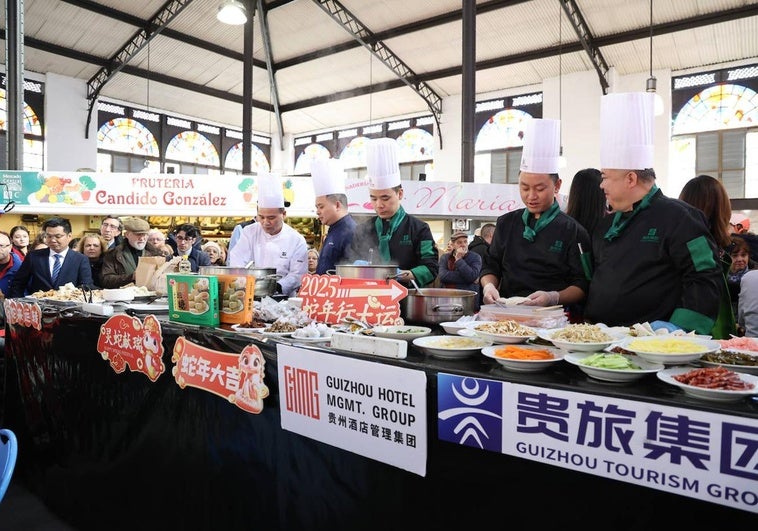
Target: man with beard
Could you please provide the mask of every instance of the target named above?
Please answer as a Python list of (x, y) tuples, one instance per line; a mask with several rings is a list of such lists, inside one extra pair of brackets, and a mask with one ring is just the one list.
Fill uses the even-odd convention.
[(128, 217), (123, 220), (125, 236), (122, 242), (104, 256), (101, 274), (101, 287), (110, 289), (124, 286), (134, 282), (137, 265), (141, 256), (163, 256), (159, 250), (147, 242), (148, 233), (150, 229), (149, 223), (142, 219), (134, 217)]

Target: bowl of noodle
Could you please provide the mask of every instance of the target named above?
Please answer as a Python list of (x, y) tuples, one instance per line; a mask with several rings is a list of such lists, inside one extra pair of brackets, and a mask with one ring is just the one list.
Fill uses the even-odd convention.
[(492, 345), (492, 341), (482, 337), (466, 337), (454, 335), (435, 335), (433, 336), (426, 336), (417, 338), (412, 341), (413, 345), (425, 353), (433, 357), (443, 359), (460, 359), (469, 357), (480, 352), (482, 348)]
[(571, 324), (563, 328), (548, 330), (538, 330), (538, 336), (542, 339), (551, 342), (555, 346), (566, 351), (587, 352), (595, 352), (600, 351), (608, 347), (614, 343), (621, 341), (627, 336), (620, 333), (601, 326), (588, 324)]

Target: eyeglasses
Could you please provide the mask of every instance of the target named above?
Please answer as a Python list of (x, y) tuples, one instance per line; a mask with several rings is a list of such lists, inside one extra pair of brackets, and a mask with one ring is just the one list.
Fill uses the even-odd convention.
[(105, 228), (115, 230), (119, 230), (119, 225), (108, 223), (102, 223), (101, 226), (101, 228)]
[(51, 239), (60, 240), (67, 236), (69, 234), (65, 233), (55, 234), (44, 233), (44, 237), (48, 239)]
[(176, 235), (175, 238), (178, 241), (192, 241), (196, 238), (188, 236), (184, 236)]

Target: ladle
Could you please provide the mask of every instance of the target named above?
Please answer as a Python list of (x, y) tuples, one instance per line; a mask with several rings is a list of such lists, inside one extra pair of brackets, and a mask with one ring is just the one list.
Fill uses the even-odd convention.
[(414, 286), (418, 295), (425, 296), (425, 295), (422, 291), (422, 290), (418, 285), (415, 280), (416, 279), (410, 279), (411, 284)]

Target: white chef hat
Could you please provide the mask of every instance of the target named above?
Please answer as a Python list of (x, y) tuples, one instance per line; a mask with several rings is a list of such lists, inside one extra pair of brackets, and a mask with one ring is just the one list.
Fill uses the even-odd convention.
[(520, 168), (522, 172), (545, 174), (554, 174), (559, 172), (560, 143), (560, 121), (552, 119), (532, 119), (525, 124), (524, 141)]
[(344, 167), (339, 159), (329, 159), (319, 159), (311, 161), (311, 174), (315, 197), (337, 194), (346, 194)]
[(398, 152), (397, 143), (394, 139), (386, 138), (371, 139), (367, 144), (367, 151), (366, 155), (367, 163), (367, 175), (369, 182), (369, 189), (378, 190), (382, 190), (392, 188), (401, 185), (401, 178), (398, 160)]
[(600, 167), (611, 169), (642, 169), (653, 168), (654, 162), (654, 95), (646, 92), (637, 92), (633, 93), (616, 93), (603, 96), (601, 100), (600, 129)]
[(270, 173), (260, 173), (257, 175), (258, 187), (258, 208), (284, 208), (285, 206), (282, 184), (281, 179), (278, 175)]

